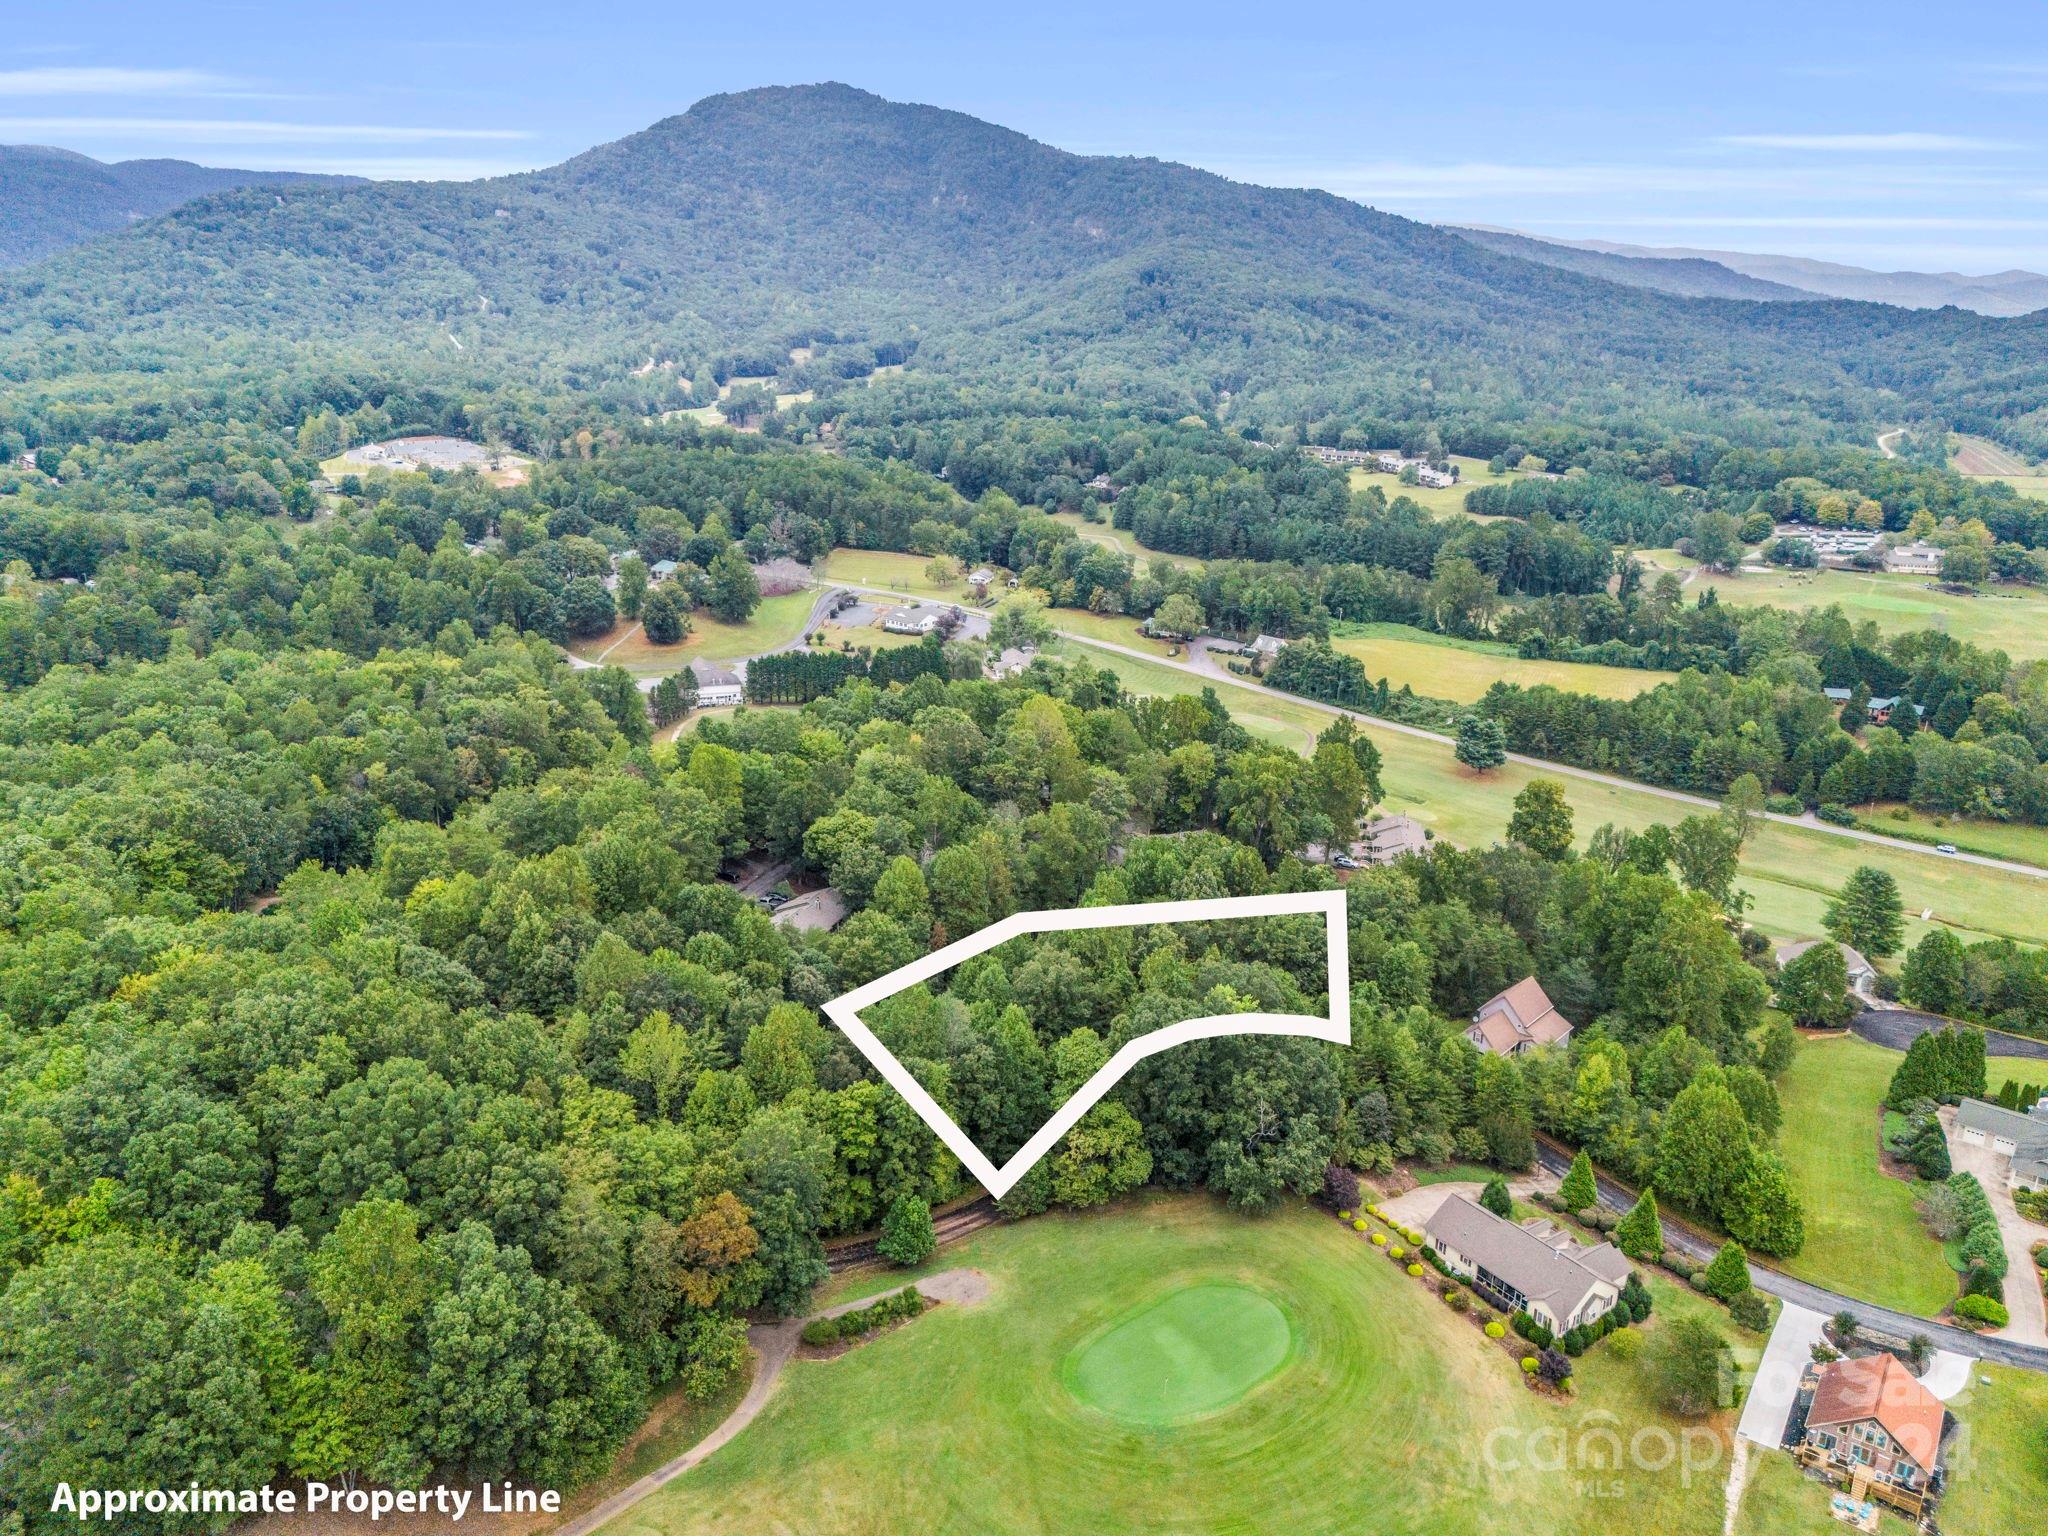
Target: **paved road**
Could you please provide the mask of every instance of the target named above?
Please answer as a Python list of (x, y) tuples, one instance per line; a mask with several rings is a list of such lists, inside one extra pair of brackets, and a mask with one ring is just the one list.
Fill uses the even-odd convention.
[[(1872, 1043), (1902, 1051), (1906, 1050), (1919, 1035), (1953, 1022), (1945, 1017), (1905, 1008), (1865, 1008), (1851, 1019), (1849, 1027), (1853, 1033)], [(2016, 1059), (2048, 1059), (2048, 1041), (1986, 1030), (1986, 1051), (1988, 1056)]]
[[(1977, 865), (2037, 879), (2048, 880), (2048, 868), (1966, 852), (1937, 856), (1927, 845), (1859, 828), (1837, 826), (1813, 816), (1767, 812), (1764, 819), (1827, 835), (1836, 836), (1918, 855)], [(1719, 810), (1720, 800), (1513, 752), (1507, 759), (1541, 771), (1644, 794), (1703, 809)], [(1259, 685), (1227, 672), (1200, 651), (1198, 660), (1167, 659), (1152, 653), (1074, 633), (1055, 630), (1065, 639), (1178, 670), (1197, 678), (1256, 689)], [(1454, 746), (1454, 738), (1435, 731), (1287, 693), (1275, 693), (1279, 697), (1333, 716), (1342, 716), (1445, 746)]]
[[(2048, 1349), (1978, 1334), (1879, 1306), (1801, 1280), (1753, 1261), (1749, 1267), (1753, 1286), (1783, 1300), (1829, 1315), (1847, 1309), (1862, 1323), (1905, 1337), (1923, 1333), (1938, 1347), (1962, 1355), (2048, 1374)], [(1716, 1246), (1666, 1216), (1663, 1225), (1667, 1248), (1700, 1262), (1712, 1259)], [(1601, 1206), (1624, 1212), (1634, 1204), (1636, 1193), (1602, 1173), (1595, 1176)], [(1560, 1176), (1569, 1168), (1569, 1156), (1550, 1143), (1538, 1141), (1540, 1166)]]

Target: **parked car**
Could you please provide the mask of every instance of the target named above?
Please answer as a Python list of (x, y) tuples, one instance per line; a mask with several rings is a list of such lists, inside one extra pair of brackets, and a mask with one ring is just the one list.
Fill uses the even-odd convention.
[(1943, 843), (1936, 846), (1936, 852), (1947, 855), (1954, 855), (1958, 853), (1958, 849), (1955, 845), (1948, 843)]
[(1332, 862), (1336, 867), (1347, 869), (1356, 869), (1361, 867), (1359, 861), (1348, 854), (1340, 853), (1333, 857)]

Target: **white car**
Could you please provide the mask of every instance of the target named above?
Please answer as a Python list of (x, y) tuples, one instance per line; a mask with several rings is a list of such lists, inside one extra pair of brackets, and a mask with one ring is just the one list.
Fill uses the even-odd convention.
[(1936, 846), (1936, 852), (1946, 855), (1954, 855), (1958, 853), (1958, 849), (1955, 844), (1943, 843)]

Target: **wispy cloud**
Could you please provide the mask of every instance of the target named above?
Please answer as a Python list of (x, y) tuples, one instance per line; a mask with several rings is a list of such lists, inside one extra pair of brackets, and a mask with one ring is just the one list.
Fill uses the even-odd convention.
[(238, 119), (181, 119), (53, 116), (49, 117), (0, 117), (0, 133), (29, 133), (98, 138), (152, 138), (188, 143), (225, 144), (284, 143), (383, 143), (398, 144), (447, 141), (519, 141), (535, 137), (531, 130), (380, 124), (305, 123)]
[(212, 95), (239, 90), (242, 82), (212, 72), (188, 69), (148, 69), (113, 67), (41, 67), (26, 69), (0, 70), (0, 96), (50, 97), (72, 95)]
[(1821, 152), (1882, 153), (1975, 150), (2006, 150), (2021, 147), (2009, 141), (1955, 134), (1912, 132), (1801, 134), (1794, 133), (1722, 135), (1711, 141), (1725, 147), (1779, 149)]
[(375, 180), (425, 181), (471, 181), (508, 175), (535, 169), (539, 162), (455, 156), (430, 156), (267, 155), (236, 155), (236, 164), (242, 169), (260, 171), (292, 171), (359, 176)]
[(1966, 70), (1964, 77), (1970, 86), (1982, 91), (2023, 94), (2048, 93), (2048, 62), (2001, 62), (1975, 65)]
[[(1363, 201), (1432, 202), (1495, 198), (1722, 194), (1747, 197), (1864, 198), (1868, 188), (1845, 179), (1841, 165), (1744, 165), (1472, 162), (1438, 163), (1403, 161), (1310, 165), (1241, 159), (1232, 164), (1210, 163), (1220, 173), (1263, 184), (1314, 186)], [(2009, 180), (1943, 167), (1902, 168), (1885, 166), (1886, 186), (1948, 192), (1970, 188), (2007, 188)]]

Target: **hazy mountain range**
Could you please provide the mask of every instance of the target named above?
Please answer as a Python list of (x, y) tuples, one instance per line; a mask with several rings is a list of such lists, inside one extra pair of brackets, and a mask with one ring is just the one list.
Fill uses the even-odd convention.
[(176, 159), (141, 159), (106, 164), (74, 151), (37, 145), (0, 145), (0, 267), (19, 266), (106, 232), (166, 212), (207, 193), (238, 187), (348, 184), (356, 178), (207, 167)]
[(2048, 275), (2017, 269), (1982, 276), (1950, 272), (1880, 271), (1800, 257), (1679, 247), (1651, 247), (1594, 240), (1574, 241), (1482, 226), (1452, 226), (1462, 235), (1493, 249), (1627, 284), (1672, 293), (1783, 301), (1830, 297), (1929, 309), (1950, 305), (1993, 316), (2017, 316), (2048, 308)]
[(2047, 432), (2048, 316), (2011, 320), (1870, 305), (1734, 303), (1736, 284), (1701, 298), (1617, 285), (1320, 192), (1255, 187), (1162, 160), (1074, 155), (957, 112), (892, 102), (840, 84), (726, 94), (546, 170), (484, 181), (244, 188), (223, 191), (0, 278), (0, 365), (33, 387), (68, 388), (63, 379), (146, 378), (309, 365), (524, 378), (539, 387), (654, 389), (673, 373), (632, 379), (648, 356), (751, 373), (805, 344), (851, 374), (883, 354), (969, 381), (1142, 397), (1257, 424), (1341, 414), (1352, 420), (1502, 422), (1542, 416), (1632, 432), (1741, 429), (1759, 439), (1855, 437), (1918, 411), (2019, 440)]

